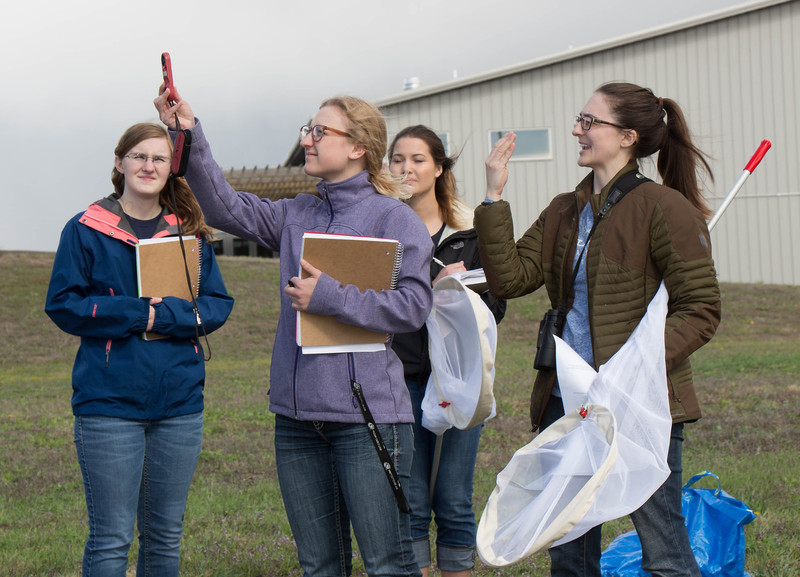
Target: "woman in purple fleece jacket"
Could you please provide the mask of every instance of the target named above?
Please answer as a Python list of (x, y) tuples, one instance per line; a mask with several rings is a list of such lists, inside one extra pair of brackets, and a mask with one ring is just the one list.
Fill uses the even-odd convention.
[[(193, 133), (186, 177), (210, 225), (280, 252), (280, 267), (284, 288), (270, 372), (270, 408), (275, 414), (275, 441), (277, 468), (284, 503), (297, 546), (299, 561), (306, 575), (350, 575), (352, 562), (350, 530), (351, 523), (369, 575), (420, 575), (411, 545), (408, 513), (401, 510), (404, 496), (387, 478), (354, 392), (353, 381), (359, 384), (389, 455), (383, 461), (393, 464), (403, 490), (407, 491), (413, 451), (411, 404), (400, 361), (388, 343), (381, 352), (304, 355), (295, 342), (296, 311), (335, 316), (339, 321), (380, 332), (399, 333), (415, 331), (423, 325), (433, 303), (428, 271), (433, 249), (426, 227), (403, 201), (399, 183), (381, 169), (388, 139), (384, 119), (375, 106), (355, 97), (341, 97), (324, 100), (311, 125), (300, 128), (306, 156), (305, 172), (322, 180), (318, 184), (319, 196), (302, 194), (293, 199), (271, 201), (232, 189), (214, 160), (207, 140), (188, 103), (162, 87), (154, 103), (164, 124), (175, 130), (177, 124)], [(398, 239), (405, 248), (395, 291), (360, 291), (352, 285), (343, 285), (299, 258), (304, 231), (339, 233)], [(301, 265), (311, 276), (298, 278)]]

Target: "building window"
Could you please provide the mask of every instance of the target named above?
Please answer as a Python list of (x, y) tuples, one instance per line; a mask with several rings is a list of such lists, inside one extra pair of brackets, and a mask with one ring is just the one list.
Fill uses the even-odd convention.
[[(517, 134), (515, 151), (510, 160), (512, 161), (545, 160), (552, 159), (551, 136), (551, 132), (549, 128), (543, 128), (539, 129), (512, 129)], [(495, 130), (489, 132), (489, 144), (490, 150), (502, 136), (512, 130)]]
[(242, 239), (238, 238), (234, 238), (233, 243), (233, 256), (250, 256), (250, 245), (249, 241)]
[(442, 142), (444, 147), (445, 153), (445, 155), (449, 156), (450, 154), (449, 139), (449, 133), (444, 132), (446, 133), (437, 133), (437, 135)]

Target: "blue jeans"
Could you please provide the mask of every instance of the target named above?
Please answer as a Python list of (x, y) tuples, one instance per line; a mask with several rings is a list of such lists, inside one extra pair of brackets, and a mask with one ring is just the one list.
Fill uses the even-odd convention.
[(456, 572), (471, 569), (475, 564), (476, 526), (472, 500), (474, 472), (478, 448), (483, 424), (467, 430), (451, 428), (443, 434), (441, 451), (435, 488), (431, 499), (431, 474), (437, 436), (422, 426), (422, 402), (426, 387), (415, 379), (407, 379), (415, 419), (414, 428), (414, 456), (411, 473), (409, 500), (412, 509), (411, 520), (411, 531), (416, 559), (421, 568), (432, 564), (428, 531), (434, 512), (437, 528), (437, 564), (440, 570)]
[(128, 551), (133, 538), (135, 520), (139, 530), (138, 576), (177, 576), (185, 507), (192, 477), (201, 449), (203, 426), (203, 412), (153, 421), (141, 421), (99, 416), (77, 416), (74, 423), (74, 439), (84, 483), (89, 525), (89, 532), (84, 551), (82, 570), (83, 577), (125, 577)]
[[(641, 541), (643, 556), (642, 568), (656, 577), (702, 577), (692, 552), (681, 508), (683, 423), (675, 423), (672, 428), (667, 460), (671, 473), (662, 486), (637, 510), (630, 515)], [(551, 560), (551, 576), (556, 577), (600, 577), (601, 539), (601, 526), (597, 526), (582, 536), (566, 544), (549, 549)], [(560, 397), (552, 397), (545, 410), (542, 427), (548, 426), (565, 414)]]
[[(277, 471), (283, 499), (298, 551), (298, 559), (305, 575), (309, 577), (350, 576), (352, 569), (351, 523), (363, 558), (366, 571), (371, 577), (386, 576), (420, 576), (411, 545), (409, 515), (399, 511), (394, 495), (365, 423), (302, 422), (276, 414), (275, 425), (275, 442)], [(411, 424), (377, 424), (407, 496), (413, 448)]]

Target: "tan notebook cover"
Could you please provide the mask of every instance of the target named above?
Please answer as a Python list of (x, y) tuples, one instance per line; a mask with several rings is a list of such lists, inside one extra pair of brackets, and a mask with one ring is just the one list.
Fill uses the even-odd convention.
[[(157, 297), (174, 296), (190, 301), (199, 294), (200, 272), (200, 239), (193, 236), (183, 236), (184, 247), (191, 283), (191, 293), (187, 282), (182, 250), (177, 236), (141, 240), (136, 246), (136, 261), (139, 297)], [(143, 337), (146, 341), (166, 337), (153, 333), (145, 333)]]
[[(402, 244), (396, 240), (357, 236), (306, 232), (303, 237), (302, 258), (341, 283), (355, 285), (361, 290), (389, 290), (395, 288), (403, 251)], [(332, 317), (303, 312), (297, 312), (297, 344), (303, 346), (303, 353), (322, 353), (375, 350), (383, 350), (390, 337), (387, 333), (379, 333), (355, 326), (342, 323)], [(301, 270), (300, 275), (304, 279), (309, 274)]]

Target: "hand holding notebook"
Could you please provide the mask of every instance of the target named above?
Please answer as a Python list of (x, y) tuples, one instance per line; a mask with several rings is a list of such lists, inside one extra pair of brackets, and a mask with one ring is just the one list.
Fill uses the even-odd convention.
[[(390, 290), (396, 287), (403, 250), (402, 244), (396, 240), (370, 237), (306, 232), (303, 237), (303, 242), (301, 258), (313, 266), (345, 285), (354, 285), (360, 290)], [(390, 335), (339, 322), (335, 318), (306, 312), (297, 312), (297, 344), (302, 347), (304, 354), (347, 352), (363, 352), (384, 350)], [(301, 269), (297, 275), (307, 279), (309, 273)]]
[[(193, 236), (184, 236), (183, 239), (186, 256), (185, 266), (178, 236), (140, 240), (136, 247), (136, 261), (139, 297), (162, 297), (171, 296), (190, 301), (199, 294), (201, 256), (199, 239)], [(149, 331), (142, 336), (147, 341), (166, 337)], [(191, 283), (191, 289), (186, 277), (187, 267)]]

